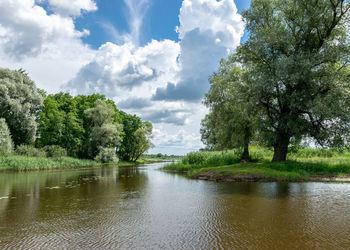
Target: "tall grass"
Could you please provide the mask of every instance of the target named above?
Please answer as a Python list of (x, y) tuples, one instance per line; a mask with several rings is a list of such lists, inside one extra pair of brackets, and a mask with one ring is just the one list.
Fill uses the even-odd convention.
[(0, 170), (13, 170), (17, 171), (38, 170), (48, 169), (67, 168), (74, 168), (92, 166), (96, 166), (100, 165), (96, 162), (91, 160), (79, 159), (68, 157), (53, 158), (39, 157), (17, 156), (0, 156)]

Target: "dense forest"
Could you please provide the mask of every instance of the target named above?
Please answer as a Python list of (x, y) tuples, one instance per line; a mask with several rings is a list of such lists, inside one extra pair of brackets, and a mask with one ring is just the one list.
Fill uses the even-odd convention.
[(135, 161), (152, 146), (151, 140), (152, 136), (152, 124), (147, 121), (142, 121), (140, 117), (126, 113), (118, 109), (114, 102), (99, 94), (71, 96), (67, 93), (48, 95), (42, 90), (37, 88), (26, 72), (19, 70), (0, 69), (0, 151), (1, 155), (12, 154), (14, 149), (16, 154), (32, 156), (66, 155), (77, 158), (97, 160), (101, 162), (117, 162), (119, 158), (126, 161)]
[(273, 161), (285, 161), (287, 154), (291, 147), (299, 147), (303, 144), (325, 147), (345, 148), (350, 146), (350, 51), (349, 20), (350, 6), (348, 2), (343, 0), (321, 1), (300, 0), (296, 1), (277, 0), (273, 1), (256, 1), (251, 2), (251, 7), (243, 12), (249, 34), (247, 41), (239, 46), (234, 54), (222, 60), (219, 69), (210, 78), (211, 87), (204, 100), (204, 104), (209, 108), (210, 112), (202, 121), (201, 133), (203, 142), (209, 150), (219, 150), (243, 147), (242, 159), (249, 159), (249, 145), (255, 144), (273, 148)]

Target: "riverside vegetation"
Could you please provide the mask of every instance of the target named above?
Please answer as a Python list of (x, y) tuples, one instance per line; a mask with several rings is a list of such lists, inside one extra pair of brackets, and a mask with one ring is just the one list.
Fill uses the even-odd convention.
[(67, 167), (83, 167), (100, 165), (106, 163), (117, 164), (120, 158), (122, 165), (137, 162), (143, 153), (147, 151), (152, 145), (151, 141), (152, 135), (152, 123), (143, 120), (135, 115), (128, 114), (118, 109), (113, 101), (108, 99), (103, 95), (96, 94), (90, 95), (79, 95), (74, 97), (67, 93), (60, 93), (49, 95), (37, 88), (26, 72), (19, 70), (0, 69), (0, 170), (16, 170), (47, 169)]
[(166, 165), (163, 169), (167, 171), (186, 172), (190, 177), (202, 179), (229, 181), (304, 181), (310, 180), (343, 181), (350, 181), (350, 150), (339, 151), (339, 149), (322, 149), (304, 148), (294, 152), (289, 153), (287, 161), (283, 162), (271, 162), (273, 155), (273, 151), (265, 148), (253, 146), (251, 149), (251, 158), (249, 162), (241, 161), (242, 150), (213, 151), (193, 152), (186, 155), (179, 161)]

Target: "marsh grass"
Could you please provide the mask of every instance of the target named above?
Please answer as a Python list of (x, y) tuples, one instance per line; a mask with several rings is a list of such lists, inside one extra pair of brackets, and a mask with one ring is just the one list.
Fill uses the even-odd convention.
[(0, 156), (0, 170), (10, 170), (19, 171), (38, 170), (50, 169), (65, 168), (76, 168), (96, 166), (101, 165), (96, 162), (91, 160), (79, 159), (68, 157), (51, 158), (41, 157), (36, 157), (20, 156), (16, 155), (14, 156)]

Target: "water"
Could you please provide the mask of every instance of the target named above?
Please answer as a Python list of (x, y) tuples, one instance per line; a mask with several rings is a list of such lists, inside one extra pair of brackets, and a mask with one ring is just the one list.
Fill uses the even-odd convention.
[(153, 164), (148, 166), (78, 170), (49, 171), (22, 173), (0, 173), (0, 249), (14, 248), (73, 249), (97, 249), (106, 248), (129, 249), (310, 249), (350, 249), (350, 184), (332, 183), (219, 183), (204, 181), (191, 180), (177, 174), (166, 173), (156, 170), (162, 164)]

